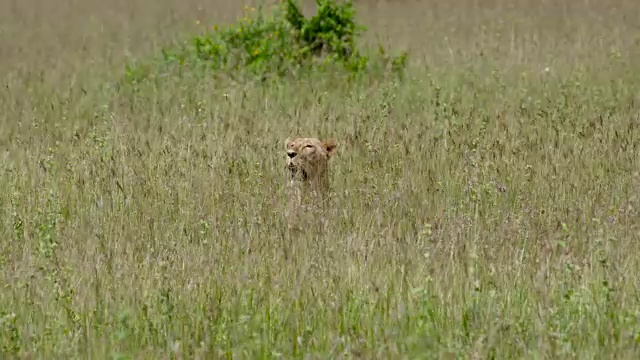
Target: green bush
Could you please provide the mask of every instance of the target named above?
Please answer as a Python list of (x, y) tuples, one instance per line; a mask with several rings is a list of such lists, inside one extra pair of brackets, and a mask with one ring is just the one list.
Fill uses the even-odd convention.
[[(380, 51), (368, 56), (359, 51), (356, 42), (358, 36), (365, 28), (355, 23), (356, 11), (351, 1), (317, 0), (317, 14), (310, 18), (304, 18), (295, 0), (285, 0), (280, 3), (268, 14), (261, 8), (256, 9), (245, 7), (244, 17), (234, 24), (224, 27), (213, 26), (210, 30), (196, 36), (181, 46), (163, 50), (163, 64), (203, 68), (210, 71), (228, 73), (246, 73), (263, 76), (275, 76), (297, 75), (302, 70), (315, 70), (341, 67), (353, 74), (363, 73), (375, 69), (389, 69), (396, 73), (404, 69), (408, 55), (404, 53), (397, 57), (391, 57), (379, 46)], [(127, 67), (127, 77), (132, 81), (137, 81), (149, 75), (149, 70), (141, 70), (139, 65)]]

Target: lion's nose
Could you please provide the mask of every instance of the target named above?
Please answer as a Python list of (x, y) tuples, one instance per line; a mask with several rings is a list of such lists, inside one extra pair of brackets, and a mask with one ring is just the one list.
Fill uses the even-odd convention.
[(294, 152), (288, 152), (287, 154), (289, 158), (292, 158), (296, 156), (296, 153)]

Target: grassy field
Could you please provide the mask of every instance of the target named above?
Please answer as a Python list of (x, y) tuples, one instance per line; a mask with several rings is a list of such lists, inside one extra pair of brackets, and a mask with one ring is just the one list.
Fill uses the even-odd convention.
[[(117, 87), (126, 63), (157, 56), (160, 49), (216, 23), (229, 22), (241, 13), (242, 4), (219, 1), (172, 0), (0, 1), (0, 350), (3, 358), (184, 359), (241, 358), (389, 358), (434, 359), (471, 358), (636, 359), (640, 354), (640, 163), (640, 9), (634, 0), (594, 1), (357, 1), (358, 20), (368, 27), (364, 43), (380, 41), (392, 50), (410, 50), (406, 80), (374, 80), (348, 84), (330, 73), (265, 86), (187, 75), (129, 92)], [(331, 160), (333, 200), (326, 231), (290, 236), (284, 217), (284, 138), (299, 135), (336, 138), (339, 154)]]

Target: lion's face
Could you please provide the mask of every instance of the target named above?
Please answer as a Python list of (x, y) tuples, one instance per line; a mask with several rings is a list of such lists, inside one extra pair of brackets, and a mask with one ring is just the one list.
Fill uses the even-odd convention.
[(304, 180), (310, 181), (326, 175), (326, 171), (329, 158), (333, 155), (336, 148), (336, 143), (332, 140), (322, 141), (316, 138), (298, 138), (294, 139), (288, 138), (285, 142), (287, 154), (286, 164), (286, 168), (290, 171), (292, 178), (300, 177)]

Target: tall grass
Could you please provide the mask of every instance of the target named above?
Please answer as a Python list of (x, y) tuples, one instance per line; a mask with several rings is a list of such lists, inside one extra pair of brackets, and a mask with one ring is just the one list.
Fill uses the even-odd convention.
[[(638, 358), (640, 301), (638, 297), (640, 180), (639, 155), (640, 13), (633, 0), (560, 2), (545, 1), (356, 2), (360, 20), (369, 28), (366, 39), (410, 51), (406, 80), (395, 79), (346, 82), (339, 76), (321, 72), (295, 82), (246, 83), (189, 73), (145, 85), (135, 92), (117, 86), (125, 64), (157, 56), (160, 48), (240, 13), (241, 5), (189, 1), (39, 2), (0, 2), (0, 241), (0, 347), (3, 358), (492, 358)], [(335, 200), (326, 232), (289, 236), (284, 216), (284, 138), (296, 134), (338, 139), (338, 155), (331, 160), (331, 182)]]

